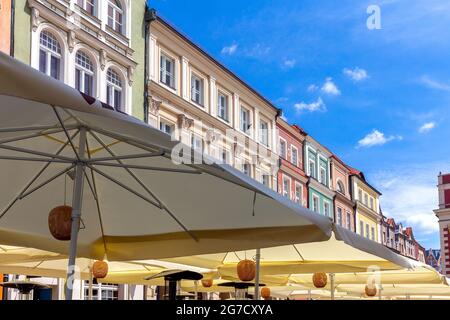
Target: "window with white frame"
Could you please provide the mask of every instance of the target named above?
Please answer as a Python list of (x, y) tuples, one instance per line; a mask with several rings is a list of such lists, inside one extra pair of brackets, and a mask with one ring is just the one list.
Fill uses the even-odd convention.
[(338, 207), (337, 210), (337, 214), (336, 221), (337, 219), (336, 223), (341, 226), (342, 226), (342, 209)]
[(345, 194), (345, 188), (343, 183), (341, 183), (343, 182), (339, 180), (337, 183), (337, 191), (342, 194)]
[(291, 180), (288, 177), (284, 176), (283, 179), (283, 196), (284, 196), (290, 199)]
[(265, 184), (265, 186), (270, 188), (270, 184), (271, 176), (269, 174), (265, 173), (263, 173), (261, 177), (261, 181), (264, 186)]
[(330, 217), (330, 204), (326, 201), (324, 201), (324, 215), (328, 217), (329, 215)]
[(229, 104), (228, 106), (229, 101), (228, 96), (219, 91), (218, 96), (218, 117), (227, 122), (229, 121)]
[(269, 146), (269, 127), (268, 122), (264, 121), (265, 120), (260, 120), (260, 127), (259, 125), (260, 133), (260, 141), (263, 145), (268, 146)]
[(326, 169), (322, 167), (320, 167), (320, 173), (319, 182), (325, 185), (327, 184)]
[(314, 195), (313, 196), (313, 208), (312, 208), (314, 212), (319, 213), (320, 213), (319, 208), (319, 197), (318, 197)]
[(83, 9), (87, 12), (92, 15), (96, 15), (96, 0), (77, 0), (77, 5)]
[(350, 212), (347, 212), (346, 215), (346, 226), (348, 230), (351, 230), (351, 216)]
[(192, 73), (191, 78), (191, 100), (197, 104), (201, 106), (204, 106), (204, 80), (200, 77)]
[(231, 158), (230, 153), (231, 155), (230, 151), (226, 150), (222, 150), (221, 157), (221, 159), (222, 163), (226, 164), (230, 164), (231, 166)]
[(118, 0), (108, 0), (108, 26), (117, 32), (123, 34), (124, 32), (124, 10), (123, 10), (121, 2)]
[(94, 95), (94, 66), (91, 60), (87, 54), (83, 51), (77, 51), (75, 59), (75, 88), (80, 91), (87, 95), (92, 96)]
[(248, 163), (243, 163), (242, 166), (242, 172), (246, 175), (251, 177), (251, 165)]
[(110, 67), (107, 72), (107, 103), (114, 108), (119, 111), (124, 111), (123, 104), (123, 87), (121, 78), (117, 72)]
[(364, 222), (362, 221), (360, 221), (360, 235), (363, 236), (364, 236)]
[(367, 207), (368, 205), (368, 195), (366, 192), (364, 195), (364, 203)]
[(309, 162), (309, 175), (314, 178), (316, 178), (316, 170), (315, 161), (310, 159)]
[(175, 129), (175, 125), (169, 122), (162, 119), (160, 121), (160, 130), (165, 133), (169, 135), (172, 135), (174, 133)]
[(367, 225), (366, 223), (366, 238), (370, 238), (369, 227), (368, 223)]
[(301, 184), (297, 183), (295, 185), (295, 202), (301, 205), (302, 193), (302, 188)]
[(60, 81), (62, 77), (61, 68), (62, 52), (60, 43), (55, 36), (51, 33), (47, 31), (42, 31), (40, 35), (40, 43), (39, 66), (39, 70), (49, 76)]
[(358, 199), (362, 204), (363, 200), (363, 194), (362, 189), (359, 189), (358, 192)]
[(298, 150), (295, 146), (291, 146), (291, 163), (295, 165), (296, 166), (298, 166)]
[(202, 137), (199, 136), (195, 134), (192, 134), (191, 137), (191, 146), (193, 150), (199, 153), (203, 153), (203, 141)]
[(250, 111), (246, 108), (242, 106), (241, 105), (240, 112), (240, 130), (245, 133), (249, 133), (248, 132), (251, 128)]
[(164, 54), (161, 55), (160, 68), (160, 82), (168, 86), (173, 89), (175, 89), (175, 60)]
[(287, 159), (287, 145), (286, 141), (280, 138), (279, 143), (279, 152), (280, 156), (284, 159)]
[(373, 227), (371, 227), (371, 238), (374, 242), (375, 240), (375, 228)]
[(374, 209), (374, 200), (371, 196), (370, 198), (370, 207), (373, 211)]

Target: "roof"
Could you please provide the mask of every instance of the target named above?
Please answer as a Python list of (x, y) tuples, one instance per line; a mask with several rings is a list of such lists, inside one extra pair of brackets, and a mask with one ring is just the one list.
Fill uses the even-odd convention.
[(229, 75), (239, 82), (257, 96), (265, 102), (276, 111), (280, 115), (282, 114), (282, 110), (274, 105), (274, 104), (253, 88), (247, 83), (239, 77), (233, 72), (213, 57), (207, 52), (197, 44), (192, 41), (188, 36), (184, 34), (180, 31), (173, 25), (164, 19), (157, 13), (157, 21), (159, 22), (169, 29), (197, 50), (202, 54), (209, 60), (224, 71)]
[(436, 260), (439, 260), (440, 259), (441, 251), (438, 249), (427, 249), (429, 250), (425, 250), (426, 256), (432, 255)]

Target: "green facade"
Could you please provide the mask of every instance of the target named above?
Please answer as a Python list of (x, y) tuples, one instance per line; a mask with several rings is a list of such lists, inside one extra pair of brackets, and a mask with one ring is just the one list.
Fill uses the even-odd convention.
[[(310, 210), (314, 210), (313, 205), (315, 196), (319, 199), (318, 204), (319, 202), (319, 213), (323, 215), (327, 216), (333, 219), (334, 215), (334, 209), (333, 200), (322, 193), (313, 188), (313, 187), (309, 186), (309, 201), (310, 207), (309, 205)], [(325, 203), (328, 203), (328, 214), (325, 213)]]
[(15, 0), (14, 29), (14, 57), (19, 60), (29, 65), (31, 62), (31, 11), (27, 3), (27, 0)]

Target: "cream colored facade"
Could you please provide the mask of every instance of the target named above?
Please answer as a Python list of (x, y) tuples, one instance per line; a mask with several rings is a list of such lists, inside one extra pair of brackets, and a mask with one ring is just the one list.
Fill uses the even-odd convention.
[[(220, 161), (225, 160), (229, 164), (240, 170), (244, 171), (259, 182), (263, 182), (271, 188), (276, 189), (276, 172), (278, 165), (276, 119), (280, 111), (215, 60), (158, 17), (151, 25), (149, 48), (149, 90), (150, 94), (149, 109), (149, 123), (172, 135), (175, 140), (179, 140), (194, 147), (201, 148), (204, 153)], [(228, 107), (220, 113), (220, 103)], [(267, 130), (259, 130), (262, 126), (267, 127)], [(245, 133), (242, 129), (243, 124), (247, 129)], [(242, 114), (245, 110), (245, 120)]]
[(380, 213), (380, 198), (381, 194), (372, 187), (359, 176), (357, 175), (352, 175), (350, 180), (352, 191), (352, 198), (356, 203), (356, 232), (360, 235), (375, 241), (381, 243), (380, 229), (382, 217)]

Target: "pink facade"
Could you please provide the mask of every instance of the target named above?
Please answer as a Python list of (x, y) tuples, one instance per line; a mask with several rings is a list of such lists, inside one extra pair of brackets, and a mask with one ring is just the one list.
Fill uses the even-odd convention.
[(355, 212), (351, 198), (350, 187), (350, 178), (349, 180), (350, 170), (337, 156), (333, 155), (331, 159), (331, 171), (332, 180), (331, 187), (336, 193), (334, 201), (334, 214), (335, 222), (343, 227), (355, 232)]
[(277, 128), (279, 132), (279, 144), (280, 168), (278, 174), (278, 192), (283, 195), (305, 207), (307, 207), (308, 192), (306, 182), (307, 184), (307, 178), (303, 169), (303, 143), (306, 135), (300, 127), (296, 126), (292, 126), (280, 118), (277, 121)]

